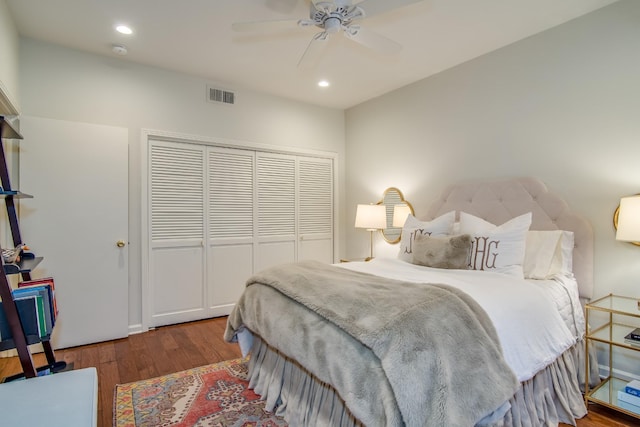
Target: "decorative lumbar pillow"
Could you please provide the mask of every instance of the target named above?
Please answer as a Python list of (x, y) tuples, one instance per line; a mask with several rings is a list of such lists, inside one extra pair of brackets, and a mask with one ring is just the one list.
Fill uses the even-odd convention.
[(471, 248), (471, 236), (468, 234), (452, 236), (431, 236), (419, 234), (415, 236), (413, 244), (413, 254), (412, 263), (435, 268), (454, 269), (467, 269), (469, 253)]
[(401, 237), (400, 248), (398, 258), (408, 262), (412, 262), (413, 242), (417, 235), (437, 236), (450, 235), (455, 219), (455, 211), (451, 211), (436, 218), (430, 221), (418, 221), (413, 215), (409, 215), (403, 227)]
[(510, 275), (524, 279), (523, 266), (527, 232), (531, 224), (532, 214), (528, 213), (512, 219), (499, 226), (490, 223), (482, 219), (460, 211), (460, 233), (471, 235), (471, 249), (467, 267), (473, 270), (492, 271)]

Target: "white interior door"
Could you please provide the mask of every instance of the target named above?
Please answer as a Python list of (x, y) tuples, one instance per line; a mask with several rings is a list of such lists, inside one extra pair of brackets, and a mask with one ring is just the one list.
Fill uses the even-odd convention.
[(256, 272), (278, 264), (294, 262), (296, 258), (296, 201), (295, 197), (296, 177), (296, 157), (291, 155), (268, 153), (257, 153), (257, 185), (258, 217), (257, 244), (255, 266)]
[(312, 158), (298, 157), (298, 194), (297, 198), (298, 204), (298, 255), (297, 260), (315, 260), (327, 263), (333, 263), (333, 163), (331, 159), (323, 158)]
[(205, 204), (204, 191), (204, 181), (205, 155), (203, 146), (161, 141), (152, 141), (149, 146), (149, 205), (150, 213), (149, 294), (143, 303), (149, 307), (145, 310), (150, 313), (149, 326), (153, 327), (195, 320), (207, 317), (208, 311), (205, 302), (206, 292), (204, 270), (204, 258), (205, 254), (204, 241), (205, 230), (204, 211)]
[(212, 316), (228, 315), (244, 290), (246, 281), (253, 274), (254, 246), (253, 241), (255, 225), (254, 187), (255, 173), (255, 151), (217, 147), (208, 147), (207, 152), (208, 156), (208, 213), (207, 217), (208, 239), (207, 268), (207, 303)]
[[(20, 225), (23, 239), (37, 255), (43, 256), (44, 260), (32, 274), (33, 278), (54, 276), (60, 314), (52, 338), (54, 349), (125, 337), (128, 332), (128, 130), (124, 128), (30, 117), (21, 117), (21, 129), (24, 139), (20, 144), (20, 190), (35, 197), (20, 201)], [(117, 245), (118, 240), (126, 243), (122, 248)]]

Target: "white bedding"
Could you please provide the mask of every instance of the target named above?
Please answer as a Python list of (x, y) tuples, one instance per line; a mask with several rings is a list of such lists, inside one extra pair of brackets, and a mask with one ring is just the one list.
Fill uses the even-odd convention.
[(552, 300), (565, 323), (575, 338), (580, 339), (584, 336), (585, 330), (585, 321), (582, 307), (580, 303), (577, 283), (574, 277), (558, 275), (551, 280), (527, 280), (527, 282), (540, 288), (543, 293)]
[(369, 262), (359, 262), (336, 264), (344, 268), (400, 280), (422, 283), (439, 283), (456, 287), (473, 297), (485, 310), (493, 322), (501, 342), (505, 359), (516, 375), (519, 381), (526, 381), (552, 362), (565, 351), (576, 343), (584, 331), (584, 320), (578, 297), (577, 285), (574, 279), (569, 277), (558, 277), (553, 280), (542, 280), (528, 281), (501, 274), (483, 271), (435, 269), (416, 265), (394, 258), (377, 258)]

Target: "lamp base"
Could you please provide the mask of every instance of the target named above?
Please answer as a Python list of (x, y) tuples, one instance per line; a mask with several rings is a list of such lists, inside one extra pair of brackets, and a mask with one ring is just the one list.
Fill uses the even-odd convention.
[(373, 233), (377, 230), (371, 229), (369, 229), (370, 233), (370, 256), (368, 260), (366, 259), (364, 260), (368, 261), (372, 259), (373, 259)]

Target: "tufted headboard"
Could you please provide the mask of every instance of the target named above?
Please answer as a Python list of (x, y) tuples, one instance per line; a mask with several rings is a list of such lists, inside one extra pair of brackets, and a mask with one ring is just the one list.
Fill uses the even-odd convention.
[(501, 224), (517, 216), (530, 212), (533, 216), (531, 230), (565, 230), (574, 232), (575, 245), (573, 253), (573, 267), (581, 298), (591, 299), (593, 291), (593, 259), (594, 255), (593, 238), (593, 231), (589, 222), (581, 216), (571, 212), (566, 202), (558, 196), (549, 192), (544, 183), (534, 178), (515, 178), (493, 181), (472, 181), (455, 184), (445, 189), (440, 198), (431, 205), (425, 219), (430, 220), (453, 210), (467, 212), (495, 224)]

